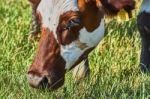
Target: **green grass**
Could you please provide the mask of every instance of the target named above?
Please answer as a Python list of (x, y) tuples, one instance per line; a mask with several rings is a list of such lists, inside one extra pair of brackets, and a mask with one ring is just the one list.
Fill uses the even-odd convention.
[(107, 29), (106, 28), (107, 35), (97, 48), (90, 54), (90, 63), (91, 73), (90, 77), (83, 80), (77, 85), (72, 77), (72, 73), (68, 72), (66, 75), (66, 80), (64, 86), (57, 90), (52, 92), (47, 90), (39, 90), (33, 89), (29, 87), (27, 81), (27, 76), (26, 78), (28, 68), (32, 61), (37, 45), (37, 41), (33, 43), (28, 42), (28, 34), (30, 26), (31, 14), (31, 10), (29, 5), (27, 1), (19, 0), (0, 0), (0, 99), (61, 99), (65, 98), (72, 99), (104, 99), (108, 98), (117, 99), (139, 99), (150, 98), (150, 78), (148, 74), (142, 74), (139, 68), (140, 46), (140, 39), (139, 34), (137, 30), (136, 24), (136, 20), (134, 17), (130, 22), (119, 23), (112, 21), (106, 25)]

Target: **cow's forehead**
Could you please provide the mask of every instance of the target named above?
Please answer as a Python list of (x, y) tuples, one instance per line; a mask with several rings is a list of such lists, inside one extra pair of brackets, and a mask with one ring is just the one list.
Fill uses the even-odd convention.
[(47, 27), (52, 31), (53, 31), (54, 34), (55, 32), (54, 36), (55, 34), (55, 38), (57, 37), (56, 34), (56, 29), (59, 22), (59, 19), (60, 15), (68, 11), (78, 11), (77, 0), (41, 0), (41, 1), (37, 9), (37, 11), (41, 14), (42, 18), (42, 25), (43, 27)]

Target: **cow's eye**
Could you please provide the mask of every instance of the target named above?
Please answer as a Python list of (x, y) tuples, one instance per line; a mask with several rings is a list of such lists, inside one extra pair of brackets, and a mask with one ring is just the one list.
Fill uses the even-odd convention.
[(76, 17), (71, 19), (70, 19), (67, 24), (65, 28), (64, 27), (64, 31), (66, 29), (71, 30), (71, 28), (80, 26), (81, 22), (81, 18), (80, 17)]

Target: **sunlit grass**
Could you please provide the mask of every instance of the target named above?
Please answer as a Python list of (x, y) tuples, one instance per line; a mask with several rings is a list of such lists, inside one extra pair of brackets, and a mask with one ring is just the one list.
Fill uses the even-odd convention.
[(150, 79), (149, 75), (142, 74), (139, 67), (140, 45), (140, 39), (139, 34), (137, 30), (136, 23), (136, 17), (130, 20), (123, 23), (118, 23), (114, 21), (107, 23), (106, 28), (107, 35), (100, 44), (90, 55), (90, 63), (91, 73), (90, 77), (83, 80), (78, 84), (75, 83), (71, 72), (66, 73), (66, 78), (65, 85), (61, 88), (56, 91), (52, 92), (47, 90), (38, 90), (30, 88), (27, 83), (27, 77), (26, 79), (27, 70), (32, 61), (37, 45), (37, 42), (33, 43), (28, 42), (27, 37), (28, 39), (28, 34), (30, 26), (29, 26), (31, 18), (31, 13), (30, 7), (27, 1), (19, 0), (0, 0), (0, 99), (6, 98), (7, 99), (22, 99), (20, 98), (27, 99), (52, 99), (56, 98), (59, 99), (63, 98), (88, 99), (86, 98), (93, 99), (98, 99), (111, 98), (115, 99), (118, 98), (133, 99), (149, 98), (150, 90)]

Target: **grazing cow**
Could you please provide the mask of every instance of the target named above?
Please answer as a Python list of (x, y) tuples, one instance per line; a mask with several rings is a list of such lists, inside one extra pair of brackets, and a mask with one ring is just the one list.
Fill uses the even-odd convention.
[(140, 12), (137, 19), (138, 27), (140, 33), (142, 44), (141, 57), (140, 66), (141, 64), (141, 69), (143, 72), (150, 71), (150, 0), (143, 0)]
[[(129, 14), (131, 10), (134, 6), (134, 0), (30, 0), (33, 10), (33, 23), (41, 24), (41, 32), (42, 32), (38, 47), (37, 52), (32, 64), (29, 69), (28, 74), (28, 81), (31, 86), (35, 88), (43, 88), (56, 89), (63, 85), (65, 77), (66, 70), (69, 70), (73, 68), (82, 61), (85, 61), (83, 72), (87, 73), (89, 71), (88, 60), (88, 55), (98, 44), (102, 39), (104, 35), (104, 14), (112, 16), (116, 15), (120, 9), (125, 9)], [(34, 28), (34, 32), (36, 32), (36, 28)], [(38, 25), (34, 24), (32, 25)]]

